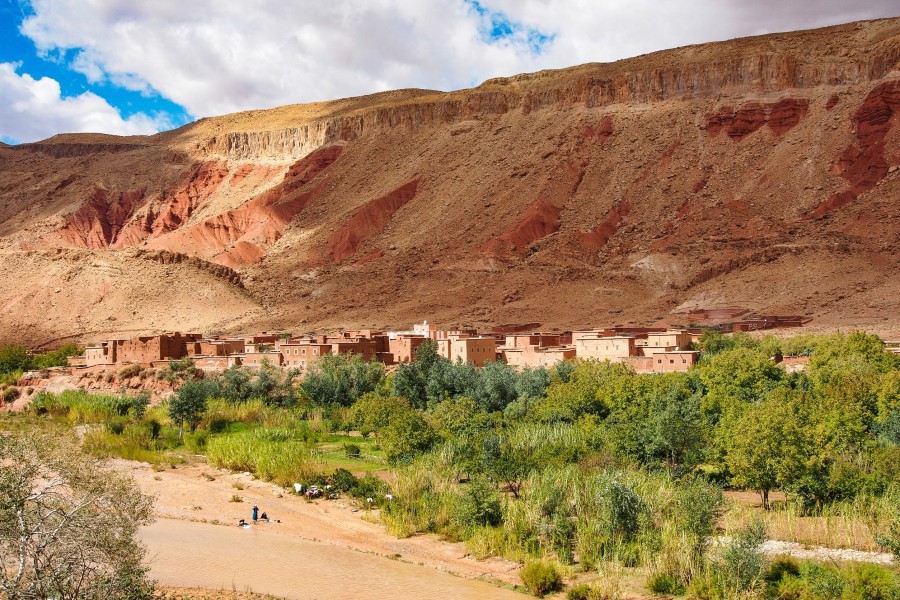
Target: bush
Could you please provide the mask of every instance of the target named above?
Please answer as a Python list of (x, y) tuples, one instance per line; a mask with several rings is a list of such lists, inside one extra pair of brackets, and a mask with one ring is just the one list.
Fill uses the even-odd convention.
[(208, 438), (208, 432), (204, 430), (197, 430), (192, 433), (185, 436), (184, 440), (186, 445), (189, 450), (195, 453), (200, 453), (204, 451), (206, 447)]
[(349, 458), (359, 458), (361, 454), (361, 449), (359, 445), (355, 444), (344, 444), (344, 449), (345, 455)]
[(594, 600), (595, 596), (593, 588), (586, 584), (582, 583), (574, 586), (568, 591), (566, 596), (568, 600)]
[(348, 493), (352, 490), (357, 487), (359, 483), (359, 479), (346, 469), (338, 468), (331, 477), (332, 484), (336, 490), (344, 493)]
[(7, 388), (2, 391), (2, 397), (3, 401), (8, 403), (12, 402), (18, 398), (20, 394), (19, 388), (12, 386)]
[(560, 589), (562, 584), (562, 577), (557, 567), (552, 563), (546, 561), (538, 560), (529, 563), (521, 569), (519, 574), (527, 590), (534, 595), (538, 597), (542, 597), (549, 593), (554, 592)]
[(648, 589), (656, 594), (677, 595), (682, 595), (685, 591), (685, 587), (679, 578), (671, 574), (662, 572), (658, 572), (650, 575), (647, 582)]
[(745, 528), (736, 532), (722, 553), (720, 567), (726, 588), (734, 592), (741, 592), (750, 590), (756, 587), (762, 575), (765, 565), (760, 548), (765, 539), (765, 526), (761, 521), (757, 520), (752, 522)]
[(842, 595), (842, 600), (900, 600), (900, 575), (873, 564), (860, 564), (851, 568), (847, 574), (847, 584)]
[(144, 371), (144, 367), (139, 364), (131, 364), (126, 366), (119, 370), (118, 375), (120, 379), (125, 379), (133, 377), (139, 375)]
[(350, 494), (357, 498), (382, 498), (388, 491), (388, 486), (382, 479), (368, 472), (364, 477), (360, 478), (354, 487), (350, 490)]
[(469, 485), (457, 507), (456, 520), (462, 528), (472, 528), (480, 526), (499, 526), (502, 521), (502, 509), (496, 487), (483, 480), (477, 480)]

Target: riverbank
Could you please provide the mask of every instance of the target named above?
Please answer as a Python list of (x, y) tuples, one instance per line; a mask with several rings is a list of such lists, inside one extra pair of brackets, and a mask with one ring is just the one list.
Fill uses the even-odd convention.
[[(161, 519), (173, 519), (210, 525), (212, 532), (216, 527), (246, 533), (235, 526), (241, 518), (250, 520), (252, 506), (256, 505), (273, 520), (268, 523), (259, 523), (252, 529), (255, 534), (289, 537), (304, 542), (313, 542), (321, 549), (353, 550), (359, 553), (392, 558), (391, 564), (410, 564), (427, 573), (422, 567), (472, 580), (483, 580), (510, 586), (520, 585), (517, 563), (497, 558), (478, 560), (471, 558), (462, 544), (443, 541), (432, 535), (420, 535), (398, 540), (377, 523), (377, 512), (354, 507), (347, 499), (309, 502), (274, 485), (258, 480), (247, 474), (233, 473), (212, 468), (205, 463), (199, 462), (157, 472), (148, 464), (122, 460), (112, 460), (114, 467), (132, 476), (141, 491), (154, 497), (154, 513)], [(205, 547), (206, 543), (195, 542), (195, 547)], [(226, 590), (232, 587), (227, 581)]]
[(480, 581), (462, 578), (421, 566), (318, 541), (311, 541), (260, 525), (246, 529), (162, 518), (142, 529), (140, 535), (148, 549), (150, 576), (164, 585), (188, 586), (216, 590), (228, 589), (274, 595), (280, 598), (303, 599), (354, 600), (361, 597), (413, 598), (423, 600), (448, 598), (498, 600), (513, 600), (522, 596), (518, 593)]

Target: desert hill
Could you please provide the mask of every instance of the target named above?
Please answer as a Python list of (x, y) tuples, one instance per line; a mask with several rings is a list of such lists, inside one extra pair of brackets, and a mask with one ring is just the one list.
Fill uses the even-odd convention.
[(806, 314), (823, 327), (864, 326), (892, 334), (900, 327), (900, 18), (686, 47), (620, 61), (490, 80), (475, 88), (451, 92), (408, 90), (208, 118), (157, 136), (60, 135), (34, 144), (0, 147), (0, 254), (7, 267), (0, 275), (0, 339), (40, 344), (166, 329), (217, 331), (282, 328), (298, 332), (338, 326), (400, 326), (419, 319), (473, 325), (538, 320), (547, 328), (686, 320), (679, 315), (694, 307), (740, 306), (761, 314)]

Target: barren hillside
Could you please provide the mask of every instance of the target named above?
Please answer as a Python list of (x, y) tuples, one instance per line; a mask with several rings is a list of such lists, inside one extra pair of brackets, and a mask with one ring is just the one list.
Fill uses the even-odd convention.
[(42, 344), (68, 337), (92, 339), (118, 333), (171, 329), (217, 331), (282, 327), (296, 332), (335, 326), (400, 326), (419, 319), (475, 325), (536, 320), (549, 328), (684, 320), (677, 315), (691, 307), (741, 306), (758, 313), (810, 315), (821, 326), (862, 326), (897, 335), (900, 327), (900, 18), (680, 48), (609, 64), (594, 64), (487, 81), (477, 88), (448, 93), (414, 90), (210, 118), (155, 136), (62, 135), (34, 144), (0, 147), (0, 253), (7, 266), (0, 276), (0, 339)]

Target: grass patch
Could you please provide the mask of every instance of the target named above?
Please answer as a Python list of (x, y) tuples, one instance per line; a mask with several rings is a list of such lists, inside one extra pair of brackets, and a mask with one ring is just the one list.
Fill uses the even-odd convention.
[(306, 480), (319, 474), (323, 468), (314, 450), (296, 431), (279, 429), (271, 430), (261, 428), (234, 434), (224, 434), (210, 437), (206, 450), (208, 459), (211, 465), (236, 471), (248, 471), (265, 480), (272, 481), (281, 486), (288, 486), (296, 482)]

